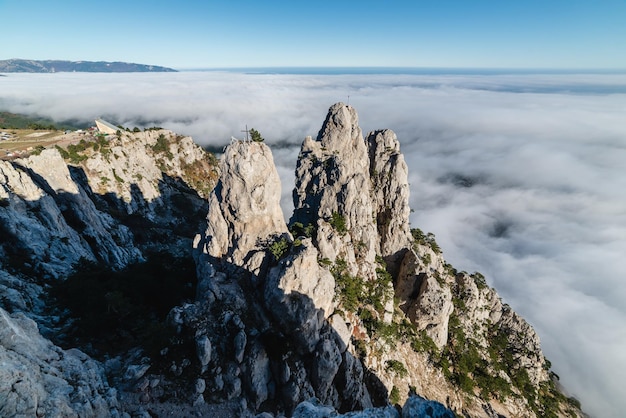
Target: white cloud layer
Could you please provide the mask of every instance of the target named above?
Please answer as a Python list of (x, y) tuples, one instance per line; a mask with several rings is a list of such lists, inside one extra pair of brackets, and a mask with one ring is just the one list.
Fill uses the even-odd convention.
[(58, 119), (92, 120), (98, 116), (129, 127), (158, 125), (194, 137), (200, 144), (221, 146), (247, 126), (258, 129), (272, 147), (283, 183), (283, 208), (290, 211), (295, 159), (303, 137), (317, 134), (330, 104), (348, 100), (358, 110), (363, 131), (388, 128), (396, 131), (410, 169), (412, 225), (435, 233), (448, 261), (460, 270), (481, 271), (506, 301), (538, 330), (544, 351), (567, 390), (580, 399), (585, 409), (596, 417), (618, 417), (626, 408), (623, 375), (626, 370), (626, 236), (626, 85), (625, 75), (429, 75), (264, 75), (200, 72), (153, 74), (13, 74), (0, 78), (0, 109), (24, 113), (36, 113)]

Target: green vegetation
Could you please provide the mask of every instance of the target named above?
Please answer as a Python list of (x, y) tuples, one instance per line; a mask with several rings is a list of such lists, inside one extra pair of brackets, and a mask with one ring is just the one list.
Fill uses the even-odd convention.
[(114, 177), (117, 182), (121, 184), (124, 183), (124, 180), (116, 174), (115, 170), (113, 168), (112, 172)]
[(303, 236), (309, 238), (313, 238), (316, 232), (316, 227), (310, 223), (305, 226), (300, 222), (295, 222), (289, 227), (289, 231), (290, 231), (294, 237), (298, 237)]
[(335, 261), (335, 265), (330, 269), (335, 279), (335, 292), (339, 297), (340, 301), (344, 308), (354, 313), (363, 301), (364, 297), (364, 292), (365, 282), (362, 278), (353, 276), (347, 273), (347, 264), (344, 259), (339, 258)]
[(385, 370), (388, 372), (392, 372), (396, 374), (398, 376), (402, 378), (406, 377), (408, 374), (408, 372), (403, 363), (399, 361), (395, 360), (391, 359), (393, 360), (387, 360)]
[(45, 148), (45, 147), (41, 145), (37, 145), (31, 153), (31, 155), (40, 155), (41, 153)]
[(255, 142), (263, 142), (264, 140), (265, 139), (261, 136), (260, 132), (253, 128), (252, 127), (249, 131), (250, 139)]
[(198, 192), (201, 197), (208, 198), (215, 185), (217, 182), (219, 176), (218, 169), (219, 163), (214, 154), (207, 152), (205, 159), (195, 161), (191, 163), (186, 163), (181, 160), (181, 166), (183, 173), (183, 178), (185, 182)]
[(475, 272), (469, 276), (473, 278), (478, 289), (481, 290), (487, 288), (488, 288), (488, 286), (485, 278), (482, 274), (478, 272)]
[(386, 270), (384, 265), (379, 265), (376, 271), (378, 277), (374, 280), (365, 280), (360, 277), (351, 275), (347, 271), (347, 264), (344, 259), (338, 258), (330, 269), (335, 279), (336, 287), (336, 293), (339, 297), (341, 303), (345, 309), (354, 312), (361, 311), (365, 312), (367, 306), (371, 307), (380, 315), (384, 315), (385, 305), (386, 301), (393, 297), (391, 285), (392, 277)]
[(284, 257), (288, 252), (291, 246), (288, 240), (285, 236), (281, 236), (270, 244), (268, 248), (269, 252), (273, 255), (275, 261), (278, 261)]
[(343, 235), (347, 232), (347, 228), (345, 218), (343, 215), (336, 211), (331, 214), (331, 218), (328, 221), (333, 229), (339, 233), (339, 234)]
[(394, 385), (391, 390), (389, 396), (389, 400), (392, 405), (396, 405), (400, 403), (400, 393), (398, 388)]
[(21, 129), (44, 130), (50, 131), (65, 130), (69, 129), (74, 130), (82, 127), (67, 123), (56, 123), (50, 119), (37, 116), (31, 116), (12, 113), (4, 111), (0, 111), (0, 129)]
[(157, 143), (151, 147), (155, 154), (164, 154), (169, 160), (173, 160), (173, 155), (169, 149), (169, 140), (164, 134), (160, 134), (157, 139)]
[(436, 254), (440, 254), (442, 252), (438, 244), (436, 243), (434, 234), (429, 232), (430, 233), (425, 234), (418, 228), (412, 228), (411, 233), (415, 243), (421, 245), (427, 246), (431, 248)]
[(82, 139), (76, 144), (70, 144), (64, 149), (56, 144), (55, 147), (59, 152), (63, 158), (73, 164), (79, 164), (83, 161), (87, 160), (89, 156), (87, 152), (89, 148), (93, 148), (93, 152), (100, 152), (103, 156), (107, 157), (110, 152), (109, 143), (107, 139), (103, 136), (98, 136), (95, 141), (86, 141)]

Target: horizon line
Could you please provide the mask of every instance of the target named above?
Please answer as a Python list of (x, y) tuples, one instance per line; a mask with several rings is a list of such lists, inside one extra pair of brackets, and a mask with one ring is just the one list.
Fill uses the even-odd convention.
[(259, 71), (267, 72), (270, 71), (282, 72), (289, 71), (314, 71), (318, 72), (322, 71), (354, 71), (357, 73), (373, 71), (388, 71), (391, 73), (397, 74), (403, 71), (418, 72), (435, 71), (439, 72), (446, 71), (455, 73), (484, 71), (489, 72), (509, 72), (538, 73), (542, 72), (553, 73), (616, 73), (614, 74), (626, 73), (626, 68), (588, 67), (492, 67), (470, 66), (466, 67), (446, 66), (328, 66), (322, 65), (300, 66), (284, 65), (286, 66), (222, 66), (218, 67), (206, 66), (170, 67), (179, 71), (222, 71), (226, 72)]

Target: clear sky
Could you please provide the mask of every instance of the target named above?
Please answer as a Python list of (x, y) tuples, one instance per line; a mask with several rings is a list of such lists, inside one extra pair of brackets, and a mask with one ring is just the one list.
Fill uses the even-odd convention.
[(225, 0), (221, 1), (159, 0), (0, 0), (0, 59), (13, 58), (124, 61), (181, 68), (275, 66), (398, 66), (421, 67), (576, 68), (626, 68), (626, 0), (535, 0), (517, 1), (471, 0), (354, 1), (350, 0), (282, 1)]

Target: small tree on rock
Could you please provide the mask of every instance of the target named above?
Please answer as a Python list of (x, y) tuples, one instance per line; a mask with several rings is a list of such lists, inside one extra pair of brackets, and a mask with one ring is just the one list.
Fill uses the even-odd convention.
[(253, 128), (252, 128), (249, 130), (249, 134), (252, 141), (257, 142), (263, 142), (264, 140), (265, 139), (261, 136), (260, 132)]

